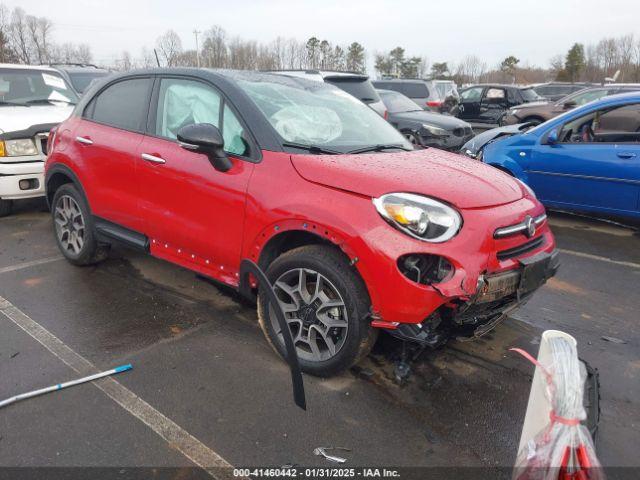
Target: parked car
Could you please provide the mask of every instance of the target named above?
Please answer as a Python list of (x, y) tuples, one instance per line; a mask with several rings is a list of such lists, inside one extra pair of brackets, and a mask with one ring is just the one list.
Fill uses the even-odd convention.
[(380, 89), (396, 91), (408, 97), (422, 108), (428, 110), (439, 112), (444, 104), (444, 97), (441, 96), (436, 86), (432, 81), (417, 79), (387, 79), (383, 80), (376, 80), (372, 82), (375, 88)]
[(315, 70), (280, 70), (276, 71), (268, 71), (271, 73), (297, 77), (332, 84), (352, 95), (370, 107), (380, 115), (386, 118), (387, 113), (383, 103), (376, 91), (367, 75), (350, 72), (324, 71)]
[(515, 85), (485, 84), (468, 87), (460, 92), (460, 102), (455, 113), (457, 117), (472, 123), (493, 124), (498, 124), (500, 119), (507, 110), (521, 104), (542, 100), (531, 87), (523, 87)]
[[(255, 280), (240, 273), (240, 261), (247, 258), (259, 264), (271, 281), (290, 325), (303, 370), (316, 375), (330, 375), (347, 368), (368, 352), (380, 328), (424, 345), (437, 346), (453, 335), (474, 337), (491, 329), (502, 316), (528, 298), (557, 269), (557, 255), (543, 206), (515, 179), (482, 163), (436, 149), (414, 150), (402, 135), (371, 109), (336, 87), (299, 78), (247, 71), (170, 68), (136, 71), (119, 75), (85, 93), (69, 119), (53, 131), (46, 171), (47, 198), (50, 202), (56, 241), (63, 255), (74, 265), (94, 264), (105, 257), (109, 244), (117, 241), (190, 269), (238, 289), (245, 296), (255, 298)], [(283, 339), (266, 296), (258, 290), (258, 315), (261, 328), (278, 353), (284, 354)]]
[(484, 148), (483, 161), (508, 172), (529, 185), (544, 204), (551, 208), (595, 214), (600, 214), (640, 219), (640, 93), (635, 92), (606, 97), (565, 113), (526, 132), (493, 142)]
[(81, 96), (91, 83), (93, 81), (107, 76), (111, 74), (110, 70), (103, 69), (91, 64), (69, 63), (64, 63), (62, 64), (51, 64), (51, 67), (55, 68), (72, 87), (79, 97)]
[(407, 97), (397, 92), (388, 90), (378, 90), (388, 112), (387, 120), (407, 138), (412, 144), (427, 147), (434, 147), (449, 150), (459, 150), (461, 145), (473, 137), (473, 130), (468, 123), (451, 116), (422, 110), (417, 104)]
[(57, 71), (48, 67), (37, 67), (9, 64), (0, 64), (0, 216), (5, 216), (11, 213), (14, 200), (44, 196), (44, 162), (47, 151), (47, 137), (51, 128), (69, 116), (78, 97)]
[(593, 84), (584, 82), (583, 83), (557, 82), (548, 82), (546, 83), (538, 84), (533, 86), (534, 91), (543, 98), (550, 101), (555, 101), (580, 90), (593, 86)]
[(539, 102), (525, 103), (517, 106), (507, 111), (500, 121), (501, 125), (512, 125), (522, 123), (526, 123), (539, 124), (569, 110), (609, 95), (640, 90), (640, 84), (614, 84), (606, 86), (587, 88), (571, 94), (563, 98), (556, 102)]
[(482, 161), (484, 148), (490, 143), (501, 138), (523, 133), (535, 126), (535, 124), (529, 123), (520, 123), (522, 124), (510, 125), (486, 130), (476, 135), (466, 142), (460, 149), (460, 153), (472, 158)]

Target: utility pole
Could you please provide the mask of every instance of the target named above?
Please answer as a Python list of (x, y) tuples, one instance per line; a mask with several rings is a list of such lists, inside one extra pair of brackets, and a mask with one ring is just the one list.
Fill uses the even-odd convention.
[(198, 36), (201, 32), (196, 29), (195, 28), (193, 32), (195, 36), (196, 46), (196, 54), (197, 66), (199, 69), (200, 65), (199, 44), (198, 40)]

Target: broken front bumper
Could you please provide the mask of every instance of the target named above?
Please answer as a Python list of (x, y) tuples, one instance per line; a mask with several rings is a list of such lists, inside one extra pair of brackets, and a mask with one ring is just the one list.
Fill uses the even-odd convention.
[[(559, 254), (556, 249), (551, 252), (544, 252), (520, 260), (520, 268), (493, 275), (480, 276), (477, 291), (473, 298), (455, 308), (446, 306), (435, 312), (421, 324), (399, 324), (394, 330), (388, 330), (392, 335), (407, 341), (411, 341), (433, 347), (443, 344), (449, 337), (454, 336), (463, 341), (478, 338), (490, 331), (511, 312), (525, 303), (538, 288), (555, 275), (559, 267)], [(442, 329), (443, 320), (448, 320)]]

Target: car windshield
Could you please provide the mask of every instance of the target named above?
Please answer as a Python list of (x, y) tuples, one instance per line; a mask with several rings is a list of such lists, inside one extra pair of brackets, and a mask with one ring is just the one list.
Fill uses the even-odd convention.
[(96, 71), (80, 71), (76, 72), (68, 72), (69, 77), (72, 85), (74, 89), (78, 92), (82, 94), (86, 90), (89, 85), (94, 79), (103, 77), (109, 74), (108, 72)]
[(2, 69), (0, 73), (0, 105), (19, 105), (56, 104), (75, 104), (78, 99), (77, 95), (72, 91), (64, 80), (57, 72), (27, 69)]
[(520, 92), (524, 101), (527, 102), (531, 102), (543, 100), (543, 99), (544, 98), (537, 94), (533, 88), (528, 88), (524, 89), (521, 89)]
[(385, 105), (390, 113), (398, 113), (414, 111), (422, 111), (422, 109), (413, 101), (407, 97), (397, 92), (387, 91), (389, 92), (380, 92), (381, 97)]
[(400, 148), (408, 149), (412, 147), (400, 133), (375, 112), (360, 101), (339, 88), (323, 83), (287, 77), (278, 77), (274, 76), (237, 79), (237, 83), (248, 95), (262, 112), (284, 142), (312, 146), (317, 146), (342, 153), (361, 148), (383, 145), (396, 145)]
[(371, 103), (380, 101), (380, 98), (370, 81), (366, 78), (343, 76), (331, 76), (324, 79), (326, 82), (336, 86), (352, 95), (365, 103)]
[(607, 89), (595, 89), (593, 90), (582, 90), (575, 93), (567, 96), (561, 99), (559, 103), (574, 102), (576, 106), (580, 106), (592, 101), (597, 100), (607, 95)]

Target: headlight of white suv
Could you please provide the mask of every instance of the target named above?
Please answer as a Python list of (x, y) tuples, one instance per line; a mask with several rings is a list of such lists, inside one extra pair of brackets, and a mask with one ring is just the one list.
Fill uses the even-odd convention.
[(436, 126), (428, 124), (422, 124), (422, 128), (428, 132), (433, 135), (440, 136), (444, 136), (448, 135), (448, 134), (447, 130), (445, 130)]
[(35, 144), (32, 139), (16, 139), (14, 140), (6, 140), (0, 143), (0, 156), (28, 156), (37, 155), (38, 151)]
[(439, 243), (447, 241), (456, 235), (462, 226), (462, 218), (458, 212), (450, 206), (431, 198), (419, 195), (407, 193), (391, 193), (372, 200), (381, 216), (397, 229), (417, 239), (434, 243)]

